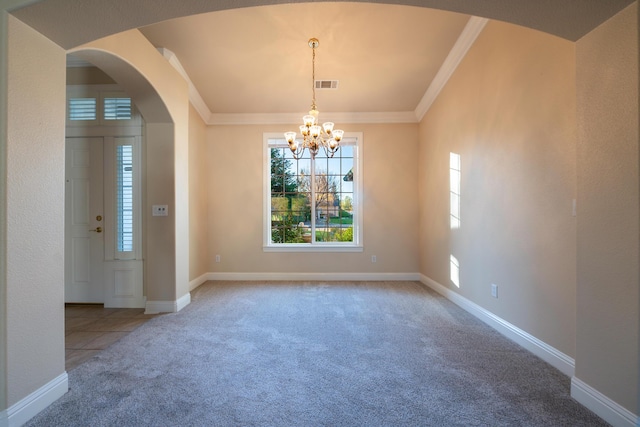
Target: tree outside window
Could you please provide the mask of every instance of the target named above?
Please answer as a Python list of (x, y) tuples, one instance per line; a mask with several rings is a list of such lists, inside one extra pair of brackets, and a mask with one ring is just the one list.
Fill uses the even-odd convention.
[(357, 146), (347, 143), (342, 145), (338, 152), (332, 158), (328, 158), (322, 151), (312, 160), (307, 152), (301, 159), (294, 159), (285, 141), (273, 138), (268, 140), (269, 159), (270, 163), (269, 226), (270, 238), (268, 244), (300, 244), (304, 245), (325, 244), (353, 245), (356, 241), (354, 237), (354, 216), (357, 217), (356, 202), (357, 198), (354, 179), (354, 168), (357, 164)]

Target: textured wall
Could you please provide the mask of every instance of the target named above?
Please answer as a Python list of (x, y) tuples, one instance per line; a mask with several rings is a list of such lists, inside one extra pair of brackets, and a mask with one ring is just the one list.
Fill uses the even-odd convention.
[[(575, 153), (576, 145), (574, 44), (553, 36), (505, 23), (490, 21), (420, 124), (420, 238), (421, 272), (427, 276), (572, 357), (575, 357), (575, 250), (576, 226), (572, 211), (572, 200), (575, 196)], [(449, 218), (449, 152), (461, 154), (461, 227), (452, 231)], [(460, 263), (460, 289), (450, 281), (450, 255), (454, 255)], [(498, 299), (491, 297), (491, 283), (498, 284)]]
[(189, 279), (193, 280), (208, 272), (208, 261), (210, 257), (208, 249), (207, 231), (209, 227), (208, 216), (208, 194), (207, 190), (209, 186), (207, 167), (206, 126), (195, 109), (191, 106), (189, 117), (189, 218), (190, 268)]
[(72, 67), (66, 69), (66, 79), (67, 85), (92, 85), (115, 84), (112, 78), (107, 75), (101, 69), (94, 67)]
[(7, 246), (6, 293), (6, 348), (6, 363), (8, 373), (6, 381), (7, 403), (11, 406), (64, 372), (64, 203), (64, 165), (65, 101), (65, 54), (63, 50), (16, 19), (9, 17), (8, 67), (8, 116), (6, 162), (6, 219)]
[(634, 413), (638, 413), (638, 393), (640, 273), (639, 139), (638, 130), (638, 21), (637, 2), (577, 42), (577, 82), (579, 135), (578, 154), (578, 257), (577, 342), (576, 377), (593, 387)]
[[(208, 269), (212, 272), (309, 272), (362, 273), (416, 273), (418, 269), (417, 244), (417, 126), (413, 124), (405, 125), (359, 125), (339, 124), (342, 129), (355, 132), (363, 131), (364, 239), (364, 253), (284, 253), (262, 252), (263, 238), (263, 132), (280, 132), (290, 126), (209, 126), (207, 134), (208, 153), (207, 157), (209, 189), (209, 238), (211, 259), (218, 253), (222, 258), (221, 264), (210, 259)], [(371, 255), (377, 255), (377, 263), (371, 263)]]

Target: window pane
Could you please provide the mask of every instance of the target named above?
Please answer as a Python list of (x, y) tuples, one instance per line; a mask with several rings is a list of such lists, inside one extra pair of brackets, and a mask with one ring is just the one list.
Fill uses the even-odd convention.
[(341, 175), (341, 159), (339, 158), (333, 158), (328, 160), (327, 169), (328, 173), (331, 175)]
[(309, 175), (309, 174), (311, 170), (311, 164), (310, 159), (301, 159), (296, 162), (297, 166), (297, 173), (300, 174), (304, 172), (304, 174)]
[(341, 157), (345, 157), (352, 158), (354, 155), (353, 150), (353, 146), (349, 145), (341, 145), (340, 149), (339, 149), (338, 153)]
[(75, 121), (80, 120), (96, 120), (96, 98), (70, 98), (68, 108), (69, 120)]
[(104, 98), (104, 120), (127, 120), (132, 118), (131, 99), (129, 98)]
[(351, 171), (352, 171), (353, 167), (353, 158), (351, 157), (342, 157), (341, 160), (341, 175), (345, 175)]
[(133, 146), (129, 145), (116, 146), (116, 165), (117, 169), (116, 184), (116, 246), (118, 252), (129, 252), (133, 251), (133, 228), (134, 224), (133, 217)]

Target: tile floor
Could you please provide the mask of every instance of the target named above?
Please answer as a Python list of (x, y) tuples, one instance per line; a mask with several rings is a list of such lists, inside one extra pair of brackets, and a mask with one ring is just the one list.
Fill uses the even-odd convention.
[(136, 309), (116, 308), (105, 308), (101, 305), (92, 305), (70, 304), (65, 306), (65, 333), (66, 371), (71, 370), (120, 339), (156, 315), (146, 315), (143, 308)]

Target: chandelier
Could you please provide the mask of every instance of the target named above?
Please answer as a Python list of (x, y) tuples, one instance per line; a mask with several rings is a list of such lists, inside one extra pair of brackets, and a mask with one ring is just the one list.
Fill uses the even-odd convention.
[(315, 49), (319, 46), (319, 42), (317, 38), (312, 38), (307, 42), (312, 49), (312, 100), (311, 109), (308, 114), (303, 117), (303, 125), (299, 126), (302, 139), (296, 139), (296, 132), (291, 131), (283, 133), (295, 159), (299, 159), (307, 148), (312, 158), (314, 158), (322, 146), (328, 158), (333, 156), (339, 148), (339, 144), (344, 134), (343, 130), (333, 129), (335, 123), (329, 122), (325, 122), (321, 127), (318, 123), (318, 118), (319, 112), (317, 109), (315, 95)]

